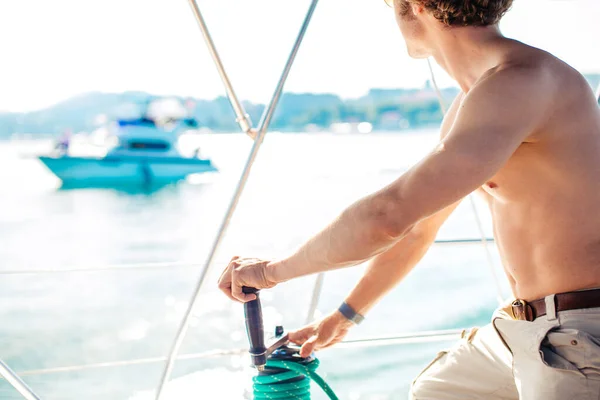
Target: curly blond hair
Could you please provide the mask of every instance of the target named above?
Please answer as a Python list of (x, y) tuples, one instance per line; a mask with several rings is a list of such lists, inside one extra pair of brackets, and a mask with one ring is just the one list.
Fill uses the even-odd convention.
[(431, 13), (434, 17), (447, 26), (485, 26), (497, 24), (503, 16), (512, 6), (513, 0), (400, 0), (400, 11), (402, 15), (407, 15), (410, 9), (410, 4), (420, 4)]

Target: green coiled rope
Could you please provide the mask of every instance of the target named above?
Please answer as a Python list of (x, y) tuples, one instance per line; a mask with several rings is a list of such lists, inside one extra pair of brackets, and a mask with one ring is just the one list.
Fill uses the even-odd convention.
[[(279, 373), (272, 375), (257, 376), (253, 378), (254, 400), (270, 399), (285, 400), (310, 400), (310, 380), (318, 384), (331, 400), (339, 400), (331, 388), (316, 372), (319, 365), (319, 360), (315, 359), (307, 364), (302, 364), (291, 361), (271, 360), (267, 361), (266, 368), (270, 367), (285, 370)], [(286, 381), (298, 379), (303, 378), (292, 382)]]

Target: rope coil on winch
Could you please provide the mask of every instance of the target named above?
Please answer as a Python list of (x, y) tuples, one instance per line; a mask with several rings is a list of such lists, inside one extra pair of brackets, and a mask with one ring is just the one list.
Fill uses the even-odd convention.
[(302, 400), (310, 400), (310, 383), (312, 379), (328, 396), (332, 400), (339, 400), (329, 385), (325, 382), (323, 378), (316, 373), (319, 363), (318, 359), (314, 359), (307, 363), (300, 363), (292, 361), (274, 360), (268, 360), (266, 365), (267, 369), (275, 372), (269, 375), (260, 375), (253, 378), (254, 400), (272, 399), (285, 400), (291, 399)]

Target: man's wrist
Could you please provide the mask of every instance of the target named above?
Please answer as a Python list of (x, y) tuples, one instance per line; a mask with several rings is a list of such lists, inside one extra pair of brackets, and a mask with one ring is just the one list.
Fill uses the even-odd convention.
[(364, 319), (364, 316), (356, 311), (348, 303), (344, 301), (338, 308), (338, 312), (342, 315), (348, 320), (352, 322), (357, 325), (361, 323)]
[(283, 264), (285, 263), (282, 259), (277, 261), (273, 261), (266, 265), (266, 276), (267, 280), (273, 283), (280, 283), (286, 280), (282, 275), (282, 268), (285, 268)]

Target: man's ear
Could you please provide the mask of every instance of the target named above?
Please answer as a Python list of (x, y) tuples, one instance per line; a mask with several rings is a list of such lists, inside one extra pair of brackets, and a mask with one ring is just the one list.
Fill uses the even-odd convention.
[(411, 3), (411, 5), (412, 11), (415, 16), (417, 16), (423, 13), (424, 9), (424, 6), (421, 4)]

